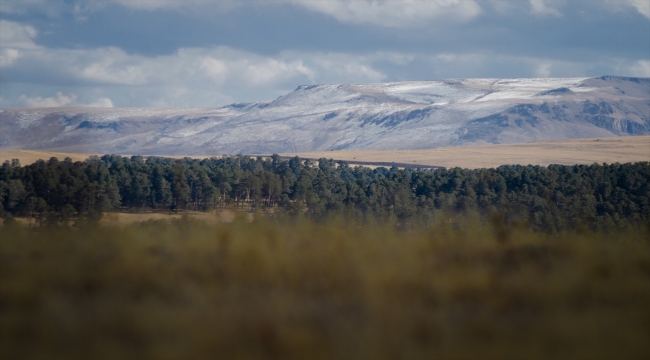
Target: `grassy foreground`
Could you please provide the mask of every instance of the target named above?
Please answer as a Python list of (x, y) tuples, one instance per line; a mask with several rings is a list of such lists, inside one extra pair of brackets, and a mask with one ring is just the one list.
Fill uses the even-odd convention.
[(351, 224), (340, 220), (322, 224), (303, 221), (244, 220), (210, 225), (186, 218), (170, 222), (155, 221), (123, 227), (35, 228), (7, 225), (0, 228), (0, 358), (5, 359), (206, 359), (210, 358), (361, 359), (467, 358), (472, 359), (535, 359), (539, 358), (630, 359), (650, 358), (650, 231), (648, 226), (614, 234), (591, 233), (587, 230), (551, 236), (521, 228), (463, 222), (402, 231), (379, 224)]

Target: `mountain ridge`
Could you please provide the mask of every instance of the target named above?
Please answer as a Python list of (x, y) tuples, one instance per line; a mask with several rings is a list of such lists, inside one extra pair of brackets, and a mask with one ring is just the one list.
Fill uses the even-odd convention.
[(509, 79), (457, 79), (365, 84), (300, 85), (294, 91), (270, 101), (232, 104), (217, 108), (82, 108), (0, 109), (0, 148), (52, 150), (73, 152), (187, 155), (198, 154), (215, 155), (245, 153), (281, 153), (351, 149), (388, 150), (422, 149), (456, 145), (515, 143), (532, 141), (650, 134), (650, 78), (635, 78), (604, 76), (595, 78)]

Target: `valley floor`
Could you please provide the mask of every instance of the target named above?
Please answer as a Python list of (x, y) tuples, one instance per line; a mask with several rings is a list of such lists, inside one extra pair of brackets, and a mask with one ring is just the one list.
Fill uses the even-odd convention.
[[(252, 218), (253, 214), (251, 211), (229, 209), (221, 210), (221, 209), (210, 212), (206, 212), (182, 210), (176, 213), (146, 210), (138, 212), (119, 212), (117, 211), (104, 213), (99, 223), (105, 226), (126, 226), (143, 222), (165, 220), (169, 221), (178, 220), (186, 216), (194, 220), (202, 221), (208, 224), (213, 225), (222, 222), (232, 222), (238, 214), (245, 214), (248, 218)], [(35, 227), (39, 226), (37, 219), (26, 217), (15, 217), (15, 220), (25, 226), (31, 227)], [(0, 225), (4, 224), (4, 219), (0, 219)], [(77, 219), (72, 219), (71, 223), (74, 224)]]
[(318, 159), (322, 157), (348, 161), (352, 165), (358, 164), (366, 166), (374, 163), (379, 166), (386, 166), (386, 162), (394, 162), (399, 167), (423, 165), (424, 166), (433, 166), (471, 168), (489, 168), (507, 164), (538, 165), (561, 164), (565, 165), (603, 163), (622, 163), (644, 161), (650, 161), (650, 136), (631, 136), (627, 137), (593, 138), (550, 141), (542, 141), (519, 144), (510, 144), (484, 145), (416, 150), (362, 150), (310, 152), (291, 154), (280, 154), (284, 156), (299, 156), (303, 158)]
[[(289, 153), (279, 154), (286, 157), (296, 156), (312, 159), (324, 158), (347, 161), (352, 165), (375, 166), (392, 166), (394, 162), (399, 167), (434, 167), (489, 168), (507, 164), (536, 165), (562, 164), (566, 165), (581, 164), (650, 161), (650, 136), (626, 136), (627, 137), (591, 138), (533, 142), (518, 144), (495, 144), (416, 150), (351, 150)], [(46, 160), (56, 156), (60, 161), (69, 156), (73, 161), (83, 160), (92, 154), (81, 154), (50, 151), (0, 149), (0, 162), (13, 159), (19, 159), (22, 165), (28, 165), (40, 159)], [(206, 158), (212, 155), (192, 155), (191, 158)], [(172, 158), (181, 158), (185, 156), (171, 155)]]
[(22, 165), (28, 165), (34, 163), (39, 160), (49, 160), (51, 157), (55, 157), (61, 161), (68, 157), (69, 157), (74, 161), (82, 161), (89, 157), (91, 154), (80, 154), (60, 152), (43, 151), (33, 150), (0, 149), (0, 162), (10, 161), (13, 159), (18, 159)]

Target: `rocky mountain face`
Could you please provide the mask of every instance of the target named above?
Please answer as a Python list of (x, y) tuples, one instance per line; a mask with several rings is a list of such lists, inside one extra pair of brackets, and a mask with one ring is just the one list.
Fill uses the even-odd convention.
[(605, 137), (650, 134), (650, 79), (605, 76), (598, 78), (516, 79), (457, 79), (442, 81), (420, 81), (359, 85), (329, 85), (299, 86), (296, 90), (273, 101), (230, 105), (219, 108), (118, 108), (114, 109), (82, 108), (0, 109), (0, 148), (53, 150), (72, 152), (128, 154), (202, 155), (284, 153), (347, 149), (419, 149), (461, 145), (493, 143), (510, 143), (588, 137)]

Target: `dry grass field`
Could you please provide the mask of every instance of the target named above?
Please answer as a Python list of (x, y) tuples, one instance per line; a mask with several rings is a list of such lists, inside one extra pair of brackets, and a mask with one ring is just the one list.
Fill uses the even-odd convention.
[(60, 160), (70, 157), (74, 161), (83, 161), (93, 154), (81, 154), (45, 151), (27, 150), (0, 149), (0, 163), (7, 161), (5, 160), (19, 159), (21, 165), (28, 165), (40, 160), (48, 160), (52, 157), (56, 157)]
[(376, 151), (372, 150), (332, 151), (289, 154), (281, 154), (285, 156), (299, 156), (305, 158), (329, 158), (367, 165), (380, 162), (385, 163), (392, 162), (400, 164), (471, 168), (481, 168), (496, 167), (506, 164), (537, 165), (562, 164), (567, 165), (601, 163), (620, 163), (644, 161), (650, 161), (650, 136), (630, 136), (622, 137), (578, 139), (554, 141), (544, 141), (516, 144), (485, 145), (417, 150), (396, 150)]
[[(351, 150), (293, 153), (280, 154), (287, 157), (298, 156), (311, 159), (328, 158), (347, 161), (354, 165), (377, 166), (390, 166), (392, 162), (402, 167), (406, 164), (411, 165), (475, 168), (496, 167), (506, 164), (537, 165), (562, 164), (566, 165), (581, 164), (650, 161), (650, 136), (630, 136), (626, 137), (594, 138), (534, 142), (519, 144), (484, 145), (416, 150)], [(0, 154), (0, 162), (17, 158), (23, 166), (33, 163), (40, 159), (47, 160), (52, 157), (57, 157), (60, 161), (69, 156), (74, 162), (84, 160), (92, 154), (81, 154), (28, 150), (11, 150), (1, 149)], [(212, 156), (191, 155), (190, 158), (207, 158)], [(181, 159), (186, 156), (173, 155), (168, 157)]]
[[(105, 154), (90, 154), (74, 153), (55, 151), (24, 150), (8, 149), (0, 149), (0, 164), (7, 160), (18, 159), (23, 166), (32, 164), (39, 160), (48, 160), (52, 157), (55, 157), (60, 160), (70, 157), (74, 161), (82, 161), (93, 155), (101, 156)], [(182, 155), (155, 155), (159, 157), (165, 157), (177, 159), (181, 159), (185, 157), (188, 157), (196, 159), (200, 159), (212, 157), (214, 155), (192, 155), (186, 156)], [(121, 155), (129, 158), (132, 155)], [(148, 155), (142, 155), (146, 157)]]
[[(251, 220), (254, 214), (244, 211), (222, 210), (218, 210), (213, 212), (183, 211), (176, 213), (167, 213), (147, 211), (139, 212), (109, 212), (104, 214), (99, 222), (102, 226), (128, 226), (133, 224), (137, 224), (150, 221), (170, 221), (179, 220), (184, 216), (197, 221), (201, 221), (211, 225), (217, 224), (223, 222), (232, 222), (239, 213), (244, 214)], [(38, 226), (38, 220), (23, 217), (16, 217), (15, 220), (25, 226), (31, 227)], [(0, 219), (0, 225), (4, 224), (4, 219)]]
[(181, 219), (185, 215), (196, 220), (202, 221), (208, 224), (216, 224), (223, 221), (228, 222), (232, 221), (235, 217), (235, 212), (226, 210), (227, 211), (209, 212), (199, 212), (187, 211), (176, 213), (144, 212), (138, 213), (133, 213), (113, 212), (105, 214), (100, 221), (101, 224), (108, 226), (113, 226), (115, 225), (122, 226), (149, 221), (166, 220), (168, 221)]

